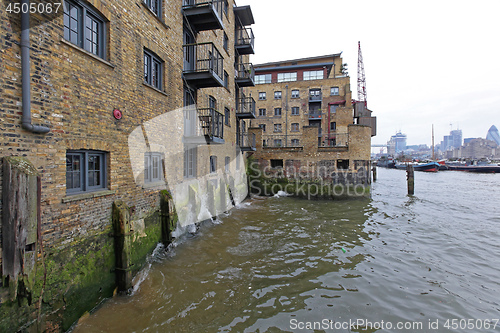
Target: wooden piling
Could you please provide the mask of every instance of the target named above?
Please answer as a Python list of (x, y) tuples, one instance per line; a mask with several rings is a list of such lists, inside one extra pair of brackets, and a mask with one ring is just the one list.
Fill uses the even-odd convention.
[(414, 195), (414, 168), (413, 166), (408, 164), (406, 169), (407, 173), (407, 181), (408, 191), (408, 195)]
[(118, 291), (128, 291), (132, 286), (131, 258), (131, 242), (130, 238), (131, 230), (130, 211), (128, 206), (123, 201), (115, 201), (113, 204), (113, 220), (115, 244), (115, 256), (116, 262), (115, 266), (116, 280)]
[(377, 178), (377, 171), (376, 166), (373, 166), (372, 169), (373, 178), (373, 182), (376, 182)]

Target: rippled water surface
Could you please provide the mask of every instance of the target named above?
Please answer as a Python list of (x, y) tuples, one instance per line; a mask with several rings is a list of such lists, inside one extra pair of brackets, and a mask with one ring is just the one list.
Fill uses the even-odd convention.
[[(204, 224), (197, 234), (180, 243), (164, 257), (157, 260), (133, 296), (117, 297), (110, 300), (77, 327), (75, 332), (315, 332), (310, 325), (316, 324), (316, 331), (347, 332), (377, 331), (377, 323), (391, 323), (395, 331), (448, 332), (490, 332), (497, 329), (445, 329), (445, 321), (453, 319), (500, 319), (500, 174), (474, 174), (459, 172), (415, 173), (415, 196), (407, 197), (405, 171), (378, 168), (378, 181), (372, 187), (372, 198), (346, 201), (309, 201), (290, 198), (252, 199), (222, 218), (220, 224)], [(349, 321), (366, 320), (375, 325), (373, 330), (367, 325), (344, 327), (336, 326)], [(397, 323), (422, 323), (422, 328), (396, 329)], [(429, 328), (429, 322), (439, 324), (439, 330)]]

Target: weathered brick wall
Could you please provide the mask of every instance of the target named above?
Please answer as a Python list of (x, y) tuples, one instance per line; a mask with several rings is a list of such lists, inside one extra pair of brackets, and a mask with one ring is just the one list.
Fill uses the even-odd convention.
[[(37, 167), (42, 175), (42, 204), (43, 236), (46, 244), (67, 244), (76, 235), (109, 227), (111, 202), (120, 199), (135, 207), (138, 215), (147, 213), (157, 206), (157, 195), (136, 185), (132, 176), (128, 154), (127, 137), (135, 127), (163, 113), (176, 109), (182, 105), (182, 83), (180, 74), (182, 70), (182, 22), (180, 2), (164, 1), (163, 24), (139, 1), (130, 0), (120, 1), (88, 1), (107, 21), (107, 54), (104, 60), (96, 57), (63, 39), (63, 17), (59, 16), (52, 21), (38, 24), (32, 15), (30, 32), (31, 52), (31, 82), (33, 123), (49, 126), (52, 130), (46, 135), (34, 134), (21, 129), (21, 85), (19, 15), (10, 15), (2, 10), (0, 38), (2, 54), (0, 93), (2, 125), (0, 155), (26, 155)], [(70, 149), (94, 149), (108, 152), (108, 187), (112, 192), (105, 196), (72, 201), (66, 194), (66, 152)], [(143, 50), (145, 46), (164, 60), (164, 93), (143, 84)], [(116, 107), (123, 112), (122, 120), (115, 120), (111, 114)], [(8, 1), (2, 0), (2, 9)]]

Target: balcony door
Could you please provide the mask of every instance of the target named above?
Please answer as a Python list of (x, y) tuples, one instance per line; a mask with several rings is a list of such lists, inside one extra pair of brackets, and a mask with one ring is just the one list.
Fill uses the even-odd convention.
[(184, 134), (186, 137), (197, 136), (197, 131), (196, 131), (198, 120), (195, 101), (195, 91), (184, 86)]
[(196, 69), (195, 63), (196, 55), (195, 57), (196, 49), (196, 48), (194, 44), (195, 43), (195, 39), (193, 35), (190, 31), (185, 28), (184, 31), (184, 45), (186, 45), (184, 48), (184, 71), (191, 72), (195, 71)]

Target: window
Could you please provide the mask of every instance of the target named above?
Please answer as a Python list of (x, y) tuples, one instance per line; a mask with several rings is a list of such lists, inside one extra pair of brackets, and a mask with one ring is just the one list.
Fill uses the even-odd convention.
[(277, 82), (284, 82), (297, 81), (297, 72), (293, 72), (291, 73), (278, 73), (277, 80)]
[(228, 51), (228, 48), (229, 40), (227, 35), (224, 31), (223, 38), (223, 46), (224, 50)]
[(291, 131), (294, 132), (298, 132), (299, 130), (299, 123), (292, 123), (291, 126)]
[(263, 132), (267, 131), (266, 130), (266, 125), (264, 124), (259, 124), (259, 127), (262, 128)]
[(224, 109), (225, 112), (224, 113), (225, 125), (230, 126), (230, 109), (226, 107)]
[(162, 176), (163, 171), (162, 162), (162, 157), (161, 153), (149, 152), (145, 154), (144, 177), (144, 182), (147, 183), (161, 181), (163, 177)]
[(282, 112), (282, 108), (275, 108), (274, 111), (274, 116), (278, 116), (281, 117)]
[(255, 84), (262, 84), (271, 83), (272, 81), (272, 75), (270, 74), (263, 74), (259, 75), (255, 75)]
[(266, 100), (266, 92), (259, 92), (259, 100)]
[(197, 162), (196, 161), (197, 150), (196, 147), (186, 147), (185, 151), (184, 152), (184, 177), (187, 178), (192, 178), (196, 177)]
[(144, 2), (146, 5), (156, 16), (161, 17), (161, 0), (144, 0)]
[(224, 87), (228, 89), (229, 85), (229, 76), (227, 72), (225, 70), (224, 73)]
[(280, 124), (274, 124), (274, 132), (281, 132), (282, 130), (282, 125)]
[(271, 168), (283, 168), (283, 160), (281, 159), (272, 159), (270, 160)]
[(89, 52), (102, 58), (105, 58), (105, 28), (104, 19), (90, 8), (79, 1), (64, 1), (64, 39), (84, 49)]
[(274, 98), (277, 99), (281, 99), (282, 97), (282, 92), (280, 91), (275, 91), (274, 94)]
[(227, 18), (228, 12), (228, 2), (229, 1), (225, 0), (223, 2), (223, 10)]
[(331, 87), (331, 95), (335, 95), (335, 96), (339, 95), (339, 87)]
[(280, 139), (275, 139), (274, 142), (274, 146), (277, 147), (281, 147), (282, 145), (282, 140)]
[(324, 71), (322, 70), (317, 70), (315, 71), (304, 71), (303, 74), (303, 80), (312, 80), (323, 79), (324, 77)]
[(337, 169), (349, 169), (349, 160), (339, 160), (341, 159), (337, 160)]
[(266, 116), (266, 110), (265, 108), (261, 108), (260, 110), (259, 108), (259, 116)]
[(336, 122), (331, 122), (330, 125), (330, 129), (332, 130), (336, 130)]
[(336, 113), (337, 107), (337, 105), (330, 105), (330, 113)]
[(144, 52), (144, 79), (147, 84), (157, 89), (161, 90), (162, 88), (163, 63), (161, 59), (156, 56), (156, 55), (145, 49)]
[(89, 192), (104, 189), (107, 187), (106, 165), (106, 153), (101, 151), (79, 150), (71, 151), (71, 150), (66, 153), (66, 186), (68, 194), (83, 192)]
[(210, 173), (215, 173), (217, 169), (217, 156), (213, 155), (211, 156), (210, 157)]
[(292, 139), (291, 142), (291, 146), (299, 146), (299, 139)]
[(299, 90), (292, 90), (291, 93), (291, 98), (299, 98)]
[(299, 107), (292, 107), (291, 110), (291, 115), (299, 115)]
[(225, 172), (229, 172), (230, 170), (230, 158), (231, 157), (227, 156), (225, 158)]

